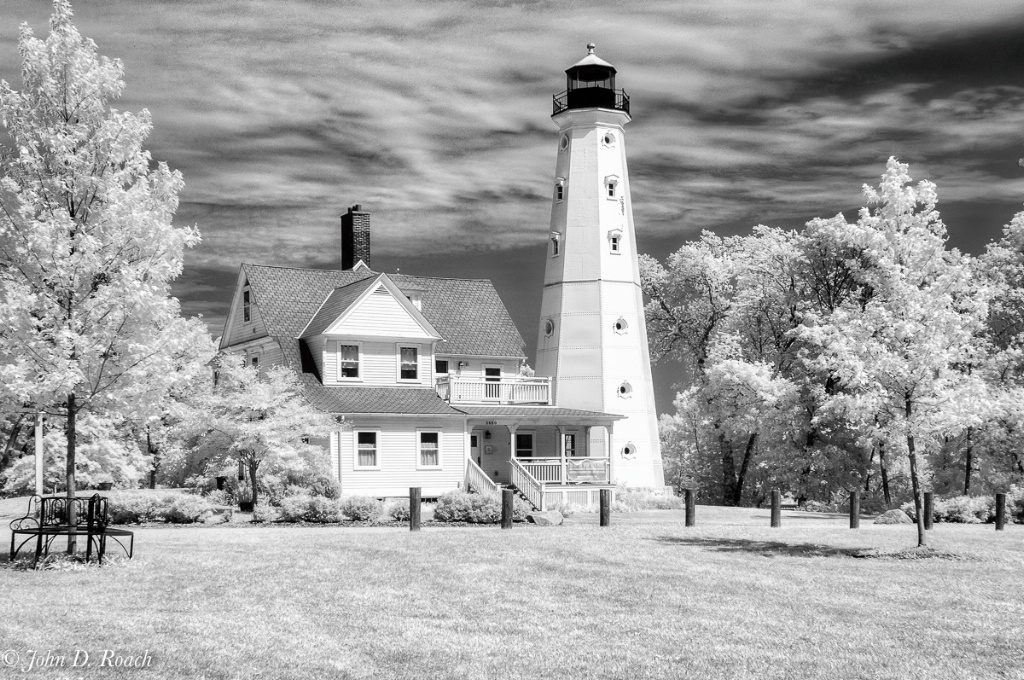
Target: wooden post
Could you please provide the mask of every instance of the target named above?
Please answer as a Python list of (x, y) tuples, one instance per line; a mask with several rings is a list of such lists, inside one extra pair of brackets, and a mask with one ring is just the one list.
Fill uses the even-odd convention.
[(514, 490), (506, 488), (502, 490), (502, 506), (501, 529), (511, 529), (513, 524), (514, 494)]
[(410, 531), (419, 531), (421, 520), (421, 487), (411, 487), (409, 490), (410, 515), (409, 522)]
[(850, 529), (859, 529), (860, 500), (860, 490), (855, 490), (851, 492), (850, 501)]
[(770, 526), (773, 528), (779, 528), (781, 525), (781, 494), (780, 490), (776, 488), (771, 491), (771, 522)]
[[(565, 428), (560, 425), (557, 428), (559, 444), (558, 448), (559, 452), (561, 469), (560, 470), (559, 484), (568, 484), (566, 450), (565, 442), (566, 436)], [(576, 442), (576, 446), (579, 447), (579, 442)]]
[(600, 489), (600, 526), (605, 527), (610, 525), (611, 497), (611, 489)]
[(685, 489), (684, 492), (685, 516), (685, 527), (691, 527), (695, 526), (695, 504), (694, 493), (692, 489)]
[(925, 530), (931, 530), (933, 522), (933, 492), (923, 492), (923, 499), (924, 526)]
[(996, 510), (995, 527), (997, 531), (1003, 531), (1005, 522), (1005, 507), (1006, 493), (996, 493)]
[(44, 453), (43, 438), (44, 434), (43, 413), (37, 413), (35, 417), (34, 446), (35, 444), (35, 493), (40, 496), (44, 495)]

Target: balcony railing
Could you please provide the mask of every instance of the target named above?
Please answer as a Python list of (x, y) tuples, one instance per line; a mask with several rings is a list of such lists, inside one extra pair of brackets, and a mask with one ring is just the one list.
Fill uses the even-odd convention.
[(553, 96), (553, 116), (569, 109), (604, 108), (622, 111), (629, 114), (630, 110), (630, 100), (625, 91), (599, 87), (590, 87), (567, 90)]
[(602, 458), (592, 457), (573, 457), (565, 459), (564, 466), (561, 458), (523, 458), (517, 459), (523, 468), (528, 471), (533, 478), (542, 483), (571, 484), (581, 483), (598, 484), (609, 484), (609, 460), (606, 456)]
[(551, 401), (551, 386), (549, 378), (506, 377), (493, 379), (474, 377), (446, 376), (438, 379), (436, 385), (437, 392), (440, 397), (453, 404), (536, 404), (549, 405)]

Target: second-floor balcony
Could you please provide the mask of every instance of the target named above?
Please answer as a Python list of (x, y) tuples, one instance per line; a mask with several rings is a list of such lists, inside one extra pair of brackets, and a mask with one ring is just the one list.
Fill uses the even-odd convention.
[(551, 405), (551, 385), (550, 378), (528, 377), (502, 377), (498, 378), (466, 377), (451, 375), (437, 379), (436, 388), (439, 396), (452, 404), (458, 404)]

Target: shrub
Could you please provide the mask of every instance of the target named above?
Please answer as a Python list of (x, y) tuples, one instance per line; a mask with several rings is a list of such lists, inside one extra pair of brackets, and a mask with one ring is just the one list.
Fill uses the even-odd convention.
[(259, 503), (254, 509), (252, 518), (252, 522), (257, 523), (270, 523), (278, 521), (281, 514), (279, 509), (267, 503)]
[(343, 500), (341, 504), (341, 511), (345, 516), (354, 521), (372, 521), (379, 517), (383, 512), (383, 504), (374, 498), (358, 496), (354, 496)]
[(559, 512), (563, 518), (568, 518), (574, 515), (579, 510), (578, 506), (570, 502), (558, 502), (550, 509), (553, 511)]
[(408, 522), (410, 518), (410, 505), (408, 501), (400, 501), (393, 502), (388, 508), (386, 513), (392, 520), (402, 522)]
[[(933, 498), (932, 521), (938, 523), (965, 523), (970, 524), (994, 521), (995, 509), (994, 497), (956, 496), (948, 498)], [(916, 521), (916, 514), (913, 501), (902, 504), (901, 508), (912, 520)]]
[(336, 523), (343, 520), (341, 508), (337, 502), (331, 499), (321, 496), (311, 496), (307, 505), (307, 511), (304, 517), (305, 521), (319, 523)]
[(339, 499), (341, 490), (340, 483), (332, 477), (320, 475), (311, 480), (309, 487), (309, 492), (313, 495), (335, 500)]
[(298, 522), (303, 521), (307, 511), (311, 497), (307, 495), (296, 495), (292, 496), (287, 496), (279, 500), (279, 520), (286, 522)]
[[(455, 490), (441, 496), (434, 511), (434, 518), (439, 521), (447, 522), (492, 523), (500, 522), (502, 511), (502, 501), (500, 497), (494, 494), (471, 493), (459, 490)], [(513, 509), (513, 521), (519, 522), (524, 521), (531, 510), (528, 504), (517, 496), (514, 500)]]
[(171, 499), (171, 501), (165, 512), (166, 521), (173, 523), (193, 523), (202, 521), (213, 515), (213, 506), (205, 497), (188, 494), (178, 494), (173, 497), (164, 497), (164, 501)]
[(135, 524), (166, 521), (165, 513), (167, 504), (163, 502), (166, 497), (161, 497), (153, 494), (133, 493), (118, 493), (108, 495), (108, 511), (109, 521), (113, 524)]
[(206, 494), (205, 497), (212, 505), (219, 506), (234, 506), (234, 501), (229, 491), (225, 489), (226, 490), (214, 490)]
[(615, 508), (616, 504), (626, 509), (625, 511), (680, 509), (684, 507), (683, 499), (673, 495), (644, 488), (636, 488), (620, 487), (615, 490), (613, 508), (617, 511), (622, 511)]

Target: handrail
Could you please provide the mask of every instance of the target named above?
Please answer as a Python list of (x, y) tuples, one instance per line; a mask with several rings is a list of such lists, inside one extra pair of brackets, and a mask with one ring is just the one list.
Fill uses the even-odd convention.
[(545, 511), (545, 497), (544, 484), (536, 480), (515, 458), (510, 459), (511, 467), (511, 477), (512, 483), (529, 501), (535, 508), (541, 511)]
[(437, 394), (451, 403), (543, 404), (547, 405), (551, 403), (551, 379), (547, 377), (525, 377), (513, 376), (495, 377), (461, 376), (453, 375), (439, 377), (435, 382)]
[(500, 490), (500, 485), (492, 481), (487, 475), (471, 458), (467, 458), (465, 481), (466, 486), (471, 488), (479, 493), (493, 493), (498, 494)]

